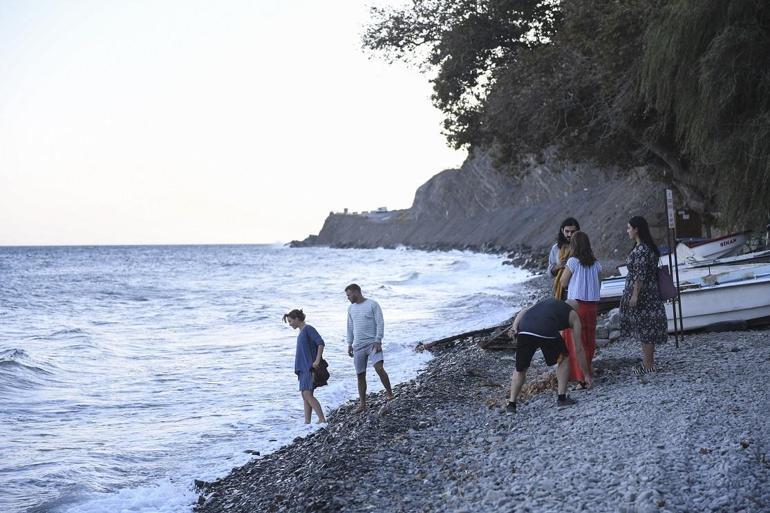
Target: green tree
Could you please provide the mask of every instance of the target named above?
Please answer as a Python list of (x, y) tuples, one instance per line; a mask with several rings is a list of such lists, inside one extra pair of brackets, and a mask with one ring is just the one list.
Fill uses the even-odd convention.
[(566, 0), (562, 2), (485, 0), (415, 0), (410, 8), (377, 11), (364, 39), (365, 48), (418, 64), (433, 72), (434, 102), (446, 115), (445, 128), (449, 141), (457, 146), (474, 145), (498, 148), (501, 167), (515, 170), (522, 156), (555, 146), (564, 158), (590, 159), (623, 167), (655, 162), (690, 205), (709, 217), (714, 210), (723, 212), (723, 225), (763, 224), (770, 212), (770, 72), (770, 3), (762, 0)]
[(547, 43), (559, 21), (559, 11), (554, 0), (413, 0), (412, 5), (404, 8), (372, 8), (372, 20), (363, 37), (364, 47), (391, 60), (397, 59), (418, 64), (436, 74), (432, 81), (434, 90), (433, 103), (447, 115), (443, 126), (449, 141), (457, 147), (473, 144), (479, 140), (480, 117), (493, 73), (498, 66), (516, 58), (516, 54)]
[(700, 182), (710, 184), (719, 209), (724, 215), (722, 222), (729, 225), (746, 224), (763, 224), (770, 215), (770, 49), (770, 3), (762, 0), (679, 0), (668, 3), (654, 24), (650, 26), (645, 37), (645, 49), (641, 72), (641, 93), (649, 110), (656, 113), (658, 121), (651, 129), (651, 138), (666, 138), (674, 141), (680, 156), (680, 165), (689, 168), (690, 185)]

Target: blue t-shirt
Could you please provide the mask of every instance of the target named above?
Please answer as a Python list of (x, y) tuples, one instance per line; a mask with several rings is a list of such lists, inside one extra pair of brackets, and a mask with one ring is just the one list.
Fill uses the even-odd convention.
[(301, 372), (310, 370), (316, 357), (319, 346), (325, 346), (324, 342), (321, 336), (313, 326), (306, 324), (297, 336), (297, 342), (295, 358), (295, 373), (299, 374)]

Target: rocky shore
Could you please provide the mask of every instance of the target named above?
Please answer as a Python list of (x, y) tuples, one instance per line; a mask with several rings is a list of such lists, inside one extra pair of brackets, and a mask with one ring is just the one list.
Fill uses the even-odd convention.
[(201, 493), (196, 513), (250, 512), (523, 512), (527, 511), (658, 512), (703, 511), (734, 512), (770, 512), (770, 330), (689, 334), (677, 349), (672, 341), (658, 350), (659, 373), (638, 377), (631, 372), (641, 350), (624, 338), (599, 348), (594, 363), (597, 383), (593, 389), (569, 392), (578, 404), (557, 410), (555, 403), (555, 376), (537, 355), (517, 414), (501, 413), (514, 364), (514, 352), (481, 350), (474, 336), (439, 346), (426, 370), (414, 380), (395, 386), (395, 399), (386, 403), (382, 393), (370, 395), (370, 408), (363, 414), (355, 414), (353, 401), (332, 412), (328, 426), (267, 456), (256, 459), (214, 483), (198, 483)]

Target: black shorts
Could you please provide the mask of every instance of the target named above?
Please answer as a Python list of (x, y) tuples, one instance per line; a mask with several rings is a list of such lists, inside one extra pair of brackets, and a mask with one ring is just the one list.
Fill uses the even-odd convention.
[(532, 359), (536, 350), (540, 349), (548, 366), (555, 365), (559, 360), (560, 355), (568, 356), (568, 353), (565, 342), (561, 336), (554, 338), (543, 338), (525, 334), (519, 334), (517, 337), (516, 360), (515, 365), (517, 371), (522, 372), (526, 371), (530, 365)]

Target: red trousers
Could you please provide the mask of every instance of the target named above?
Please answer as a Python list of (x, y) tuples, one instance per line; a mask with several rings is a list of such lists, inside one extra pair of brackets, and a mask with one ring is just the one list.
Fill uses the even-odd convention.
[[(582, 328), (581, 333), (581, 339), (587, 363), (591, 376), (593, 376), (593, 371), (591, 364), (596, 348), (595, 334), (597, 314), (597, 302), (587, 302), (578, 300), (578, 308), (577, 312), (580, 319)], [(570, 380), (575, 381), (585, 381), (584, 377), (577, 360), (571, 329), (567, 329), (562, 332), (570, 357), (569, 361), (570, 369)]]

